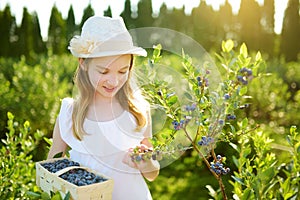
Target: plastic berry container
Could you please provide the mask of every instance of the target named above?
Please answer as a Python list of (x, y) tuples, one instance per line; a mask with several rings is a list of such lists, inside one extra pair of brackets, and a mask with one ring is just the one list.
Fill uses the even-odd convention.
[[(72, 166), (66, 167), (55, 172), (51, 172), (42, 165), (46, 163), (50, 164), (55, 162), (59, 160), (66, 159), (71, 160), (67, 158), (54, 158), (56, 159), (51, 159), (43, 161), (36, 162), (36, 183), (45, 193), (46, 191), (49, 195), (51, 191), (55, 192), (59, 191), (63, 199), (69, 191), (70, 193), (70, 199), (73, 200), (111, 200), (112, 198), (113, 185), (114, 183), (111, 178), (99, 173), (98, 172), (83, 166)], [(82, 169), (96, 176), (103, 178), (103, 181), (95, 183), (79, 186), (64, 179), (60, 176), (74, 169)]]

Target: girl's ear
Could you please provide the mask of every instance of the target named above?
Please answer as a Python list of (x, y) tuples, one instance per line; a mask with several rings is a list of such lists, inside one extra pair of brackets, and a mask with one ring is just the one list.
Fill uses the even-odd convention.
[(85, 59), (81, 58), (78, 58), (78, 61), (80, 66), (82, 70), (87, 71), (87, 67), (85, 63)]

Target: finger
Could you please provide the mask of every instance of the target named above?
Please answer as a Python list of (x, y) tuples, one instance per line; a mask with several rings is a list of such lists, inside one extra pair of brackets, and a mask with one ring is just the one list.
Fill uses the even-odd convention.
[(141, 151), (144, 151), (148, 149), (149, 148), (145, 145), (143, 144), (142, 143), (140, 147)]

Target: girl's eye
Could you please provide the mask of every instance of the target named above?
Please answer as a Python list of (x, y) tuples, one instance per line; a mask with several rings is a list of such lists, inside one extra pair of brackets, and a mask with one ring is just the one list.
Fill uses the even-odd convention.
[(106, 74), (108, 72), (104, 71), (98, 71), (98, 73), (102, 74)]
[(125, 70), (127, 71), (121, 71), (118, 73), (125, 74), (129, 71)]

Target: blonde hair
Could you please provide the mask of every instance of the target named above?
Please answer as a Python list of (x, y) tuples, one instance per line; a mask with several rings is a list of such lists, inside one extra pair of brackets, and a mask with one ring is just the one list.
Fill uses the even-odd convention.
[[(80, 141), (86, 133), (83, 127), (83, 123), (87, 113), (89, 104), (91, 103), (94, 96), (94, 89), (89, 79), (88, 75), (87, 70), (82, 69), (79, 64), (74, 77), (74, 82), (78, 89), (79, 93), (77, 99), (76, 98), (73, 105), (72, 122), (73, 122), (72, 127), (74, 136)], [(131, 55), (130, 68), (130, 72), (127, 80), (116, 96), (120, 103), (123, 108), (127, 110), (135, 117), (137, 125), (136, 130), (137, 131), (141, 130), (146, 124), (146, 118), (139, 108), (134, 103), (136, 99), (133, 94), (132, 84), (130, 78), (131, 80), (131, 74), (133, 62), (133, 55)], [(85, 59), (84, 62), (87, 66), (90, 59)]]

